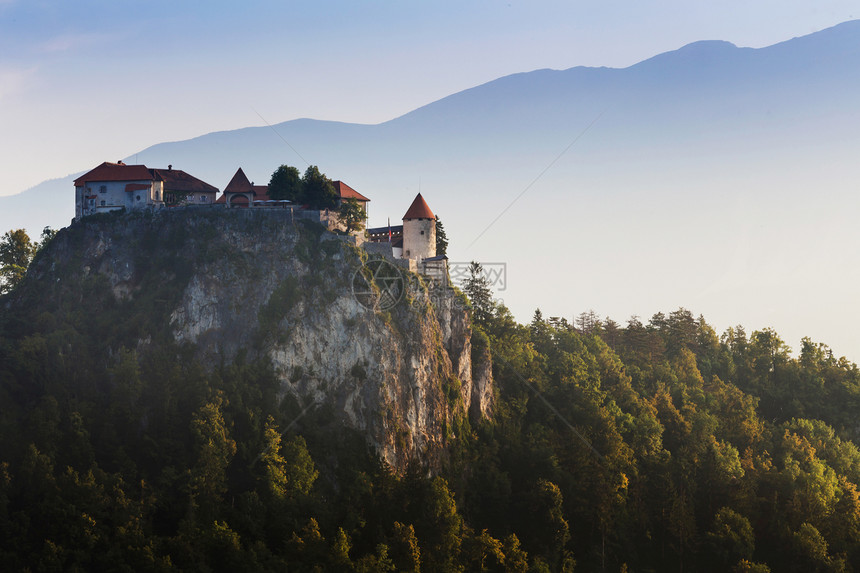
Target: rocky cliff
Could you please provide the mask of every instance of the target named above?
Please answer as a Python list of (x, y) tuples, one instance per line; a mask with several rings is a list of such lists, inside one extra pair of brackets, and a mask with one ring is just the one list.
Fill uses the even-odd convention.
[[(373, 259), (362, 249), (312, 223), (292, 220), (286, 211), (210, 209), (184, 209), (153, 214), (95, 216), (62, 231), (34, 263), (27, 280), (42, 285), (42, 296), (63, 298), (58, 303), (90, 314), (88, 320), (110, 322), (106, 328), (119, 332), (124, 344), (143, 352), (165, 340), (188, 349), (204, 367), (267, 356), (280, 380), (280, 399), (294, 399), (305, 413), (324, 407), (343, 425), (360, 431), (386, 462), (401, 472), (412, 459), (437, 468), (460, 422), (471, 414), (473, 420), (491, 415), (493, 393), (490, 367), (485, 355), (472, 365), (471, 327), (461, 294), (430, 289), (425, 278)], [(25, 289), (6, 304), (39, 304)]]

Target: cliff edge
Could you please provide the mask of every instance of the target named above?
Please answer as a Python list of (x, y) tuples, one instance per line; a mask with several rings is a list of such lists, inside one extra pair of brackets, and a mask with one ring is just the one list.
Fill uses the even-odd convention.
[(425, 278), (374, 258), (360, 248), (310, 222), (290, 219), (288, 213), (259, 210), (182, 209), (152, 214), (90, 216), (62, 231), (34, 262), (24, 283), (4, 304), (72, 308), (84, 322), (103, 324), (105, 361), (124, 346), (142, 354), (167, 345), (183, 348), (206, 369), (240, 360), (269, 359), (279, 381), (280, 399), (297, 401), (303, 414), (321, 408), (334, 414), (335, 422), (359, 431), (387, 464), (401, 472), (412, 461), (437, 469), (461, 419), (471, 415), (473, 420), (491, 416), (493, 392), (491, 370), (484, 359), (473, 368), (470, 319), (463, 296), (453, 291), (433, 291)]

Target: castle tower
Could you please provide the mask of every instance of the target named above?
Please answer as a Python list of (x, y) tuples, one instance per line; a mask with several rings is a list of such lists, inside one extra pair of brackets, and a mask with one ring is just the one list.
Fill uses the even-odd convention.
[(436, 220), (435, 216), (419, 192), (403, 218), (403, 258), (419, 260), (436, 256)]

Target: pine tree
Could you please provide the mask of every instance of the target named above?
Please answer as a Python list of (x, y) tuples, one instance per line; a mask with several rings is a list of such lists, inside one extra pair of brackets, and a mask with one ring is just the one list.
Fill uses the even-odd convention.
[(330, 179), (320, 172), (318, 166), (312, 165), (306, 169), (302, 179), (302, 195), (301, 200), (313, 209), (333, 209), (337, 206), (338, 196)]
[(470, 264), (469, 271), (469, 277), (464, 281), (463, 288), (470, 300), (473, 308), (473, 321), (480, 326), (485, 327), (492, 317), (494, 303), (489, 281), (484, 274), (482, 266), (480, 263), (474, 261)]
[(436, 256), (447, 256), (448, 240), (442, 223), (438, 216), (436, 218)]

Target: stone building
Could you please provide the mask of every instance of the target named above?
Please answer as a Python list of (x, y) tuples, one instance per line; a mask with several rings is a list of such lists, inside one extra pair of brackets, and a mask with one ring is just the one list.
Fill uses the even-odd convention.
[(221, 197), (217, 200), (217, 204), (223, 204), (230, 208), (267, 207), (293, 208), (292, 202), (286, 200), (274, 201), (268, 195), (268, 185), (255, 185), (248, 178), (240, 166), (225, 188)]
[(435, 216), (419, 192), (413, 202), (403, 217), (403, 249), (402, 258), (414, 259), (418, 262), (428, 258), (436, 257), (436, 220)]
[(170, 204), (214, 204), (218, 189), (180, 170), (174, 170), (171, 165), (166, 169), (157, 169), (149, 168), (144, 165), (128, 165), (119, 160), (117, 163), (105, 162), (75, 180), (75, 219), (102, 212), (108, 212), (121, 209), (132, 210), (163, 207)]
[(446, 255), (437, 255), (436, 246), (436, 217), (420, 193), (415, 198), (402, 219), (403, 225), (368, 228), (366, 250), (392, 257), (403, 267), (415, 272), (419, 272), (433, 279), (443, 285), (448, 285), (448, 260)]
[(366, 218), (367, 217), (368, 211), (368, 204), (371, 200), (356, 191), (348, 185), (341, 181), (337, 180), (332, 182), (339, 199), (338, 200), (338, 208), (345, 201), (349, 199), (355, 199), (364, 212)]

